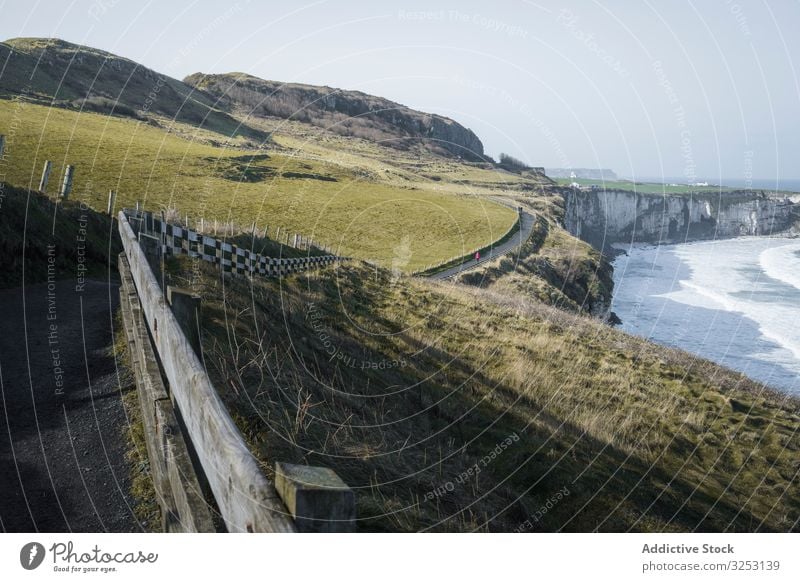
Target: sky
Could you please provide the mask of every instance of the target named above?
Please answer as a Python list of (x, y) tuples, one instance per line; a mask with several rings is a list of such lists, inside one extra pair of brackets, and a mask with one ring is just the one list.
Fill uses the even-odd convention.
[(196, 72), (217, 73), (240, 71), (271, 80), (325, 85), (377, 94), (416, 109), (446, 115), (477, 132), (488, 154), (508, 153), (535, 166), (609, 168), (626, 177), (679, 177), (685, 180), (800, 178), (800, 65), (799, 4), (796, 0), (594, 1), (551, 2), (547, 0), (446, 1), (442, 0), (257, 2), (253, 0), (174, 2), (114, 0), (0, 0), (0, 37), (56, 37), (110, 51), (177, 78)]

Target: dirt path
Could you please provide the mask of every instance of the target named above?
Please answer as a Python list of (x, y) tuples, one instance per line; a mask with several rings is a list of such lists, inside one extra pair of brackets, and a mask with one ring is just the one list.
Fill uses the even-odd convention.
[(0, 531), (79, 532), (140, 531), (131, 508), (129, 470), (124, 458), (126, 419), (119, 392), (115, 362), (109, 350), (112, 343), (112, 316), (119, 302), (118, 286), (100, 282), (86, 282), (82, 291), (76, 292), (76, 281), (59, 281), (50, 288), (45, 284), (27, 286), (24, 295), (21, 288), (0, 290)]

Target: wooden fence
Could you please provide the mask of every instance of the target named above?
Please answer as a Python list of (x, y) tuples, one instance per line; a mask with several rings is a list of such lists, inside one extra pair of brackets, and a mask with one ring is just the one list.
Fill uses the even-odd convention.
[(251, 453), (169, 306), (124, 211), (118, 214), (120, 234), (132, 277), (142, 306), (142, 311), (169, 385), (171, 396), (180, 411), (190, 439), (228, 531), (233, 532), (295, 532), (295, 526), (273, 485), (266, 477)]
[(161, 529), (165, 532), (215, 532), (216, 528), (211, 510), (206, 502), (200, 481), (191, 460), (189, 449), (175, 410), (161, 375), (157, 358), (152, 346), (127, 258), (124, 253), (119, 258), (121, 312), (130, 358), (130, 365), (136, 382), (138, 398), (142, 412), (142, 422), (156, 500), (161, 510)]

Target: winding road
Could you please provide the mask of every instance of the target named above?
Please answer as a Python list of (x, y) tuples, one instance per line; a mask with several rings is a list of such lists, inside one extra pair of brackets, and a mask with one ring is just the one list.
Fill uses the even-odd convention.
[[(441, 280), (450, 278), (455, 276), (475, 269), (487, 262), (512, 252), (519, 248), (530, 237), (535, 221), (535, 216), (527, 211), (523, 209), (520, 215), (520, 228), (510, 239), (499, 245), (494, 246), (477, 261), (473, 260), (469, 260), (456, 266), (429, 276), (427, 278), (435, 280)], [(495, 199), (497, 202), (516, 209), (518, 207), (504, 200)]]

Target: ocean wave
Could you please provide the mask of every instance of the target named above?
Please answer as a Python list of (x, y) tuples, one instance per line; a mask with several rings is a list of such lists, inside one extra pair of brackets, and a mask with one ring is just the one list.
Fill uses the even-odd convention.
[(759, 256), (759, 263), (761, 268), (765, 274), (774, 279), (792, 286), (800, 290), (800, 257), (798, 254), (800, 251), (800, 242), (796, 243), (788, 244), (764, 250)]
[[(745, 369), (753, 358), (765, 363), (760, 375), (771, 378), (776, 365), (788, 372), (790, 380), (783, 376), (782, 384), (792, 391), (797, 389), (797, 376), (800, 372), (800, 279), (800, 241), (752, 238), (722, 241), (692, 243), (673, 247), (667, 253), (684, 267), (679, 269), (673, 260), (666, 260), (671, 266), (671, 281), (659, 277), (663, 284), (654, 283), (650, 294), (643, 285), (628, 280), (629, 288), (636, 288), (638, 297), (667, 299), (680, 304), (727, 314), (723, 321), (717, 316), (685, 324), (686, 313), (663, 303), (652, 303), (650, 308), (640, 308), (630, 315), (639, 319), (636, 324), (641, 329), (652, 329), (654, 340), (661, 334), (667, 342), (676, 325), (688, 328), (681, 336), (683, 342), (694, 342), (701, 355), (715, 353), (728, 365)], [(628, 276), (638, 272), (636, 266), (667, 258), (655, 258), (645, 250), (641, 255), (629, 257)], [(736, 317), (743, 317), (754, 325), (753, 332), (744, 333), (748, 327), (737, 324)], [(624, 322), (626, 318), (625, 310), (615, 310)], [(705, 342), (713, 342), (715, 347), (703, 348)], [(649, 277), (659, 274), (650, 269)]]

